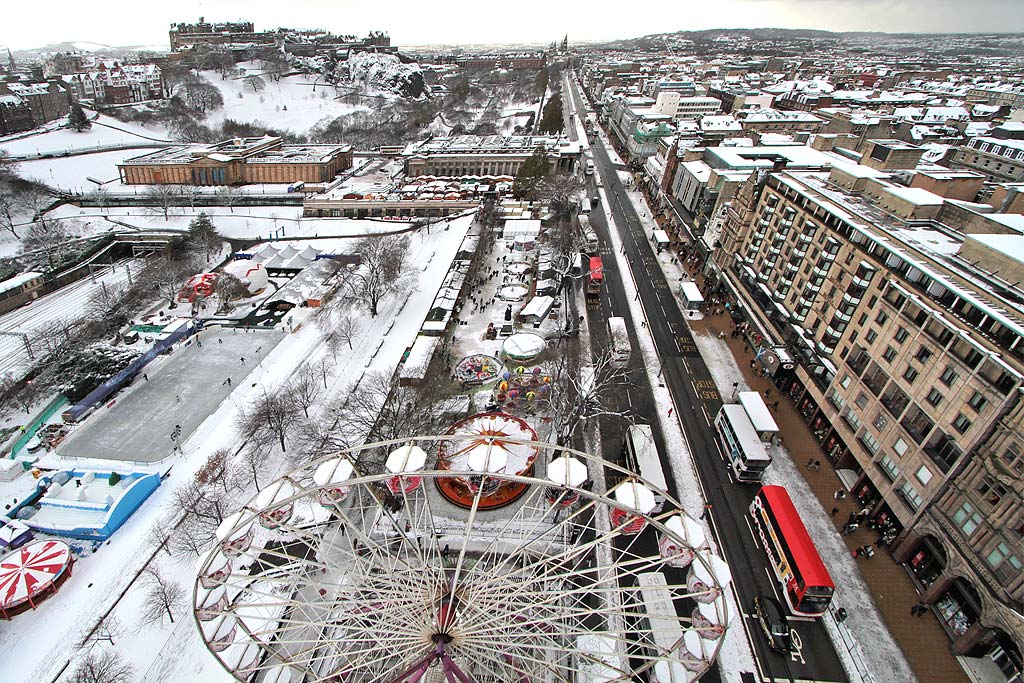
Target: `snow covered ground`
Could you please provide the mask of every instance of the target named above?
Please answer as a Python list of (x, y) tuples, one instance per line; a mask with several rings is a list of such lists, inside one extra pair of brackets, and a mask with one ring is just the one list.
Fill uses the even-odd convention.
[[(94, 281), (88, 277), (0, 316), (0, 331), (27, 335), (31, 341), (38, 331), (56, 322), (70, 322), (80, 317), (86, 310), (90, 297), (104, 286), (108, 287), (126, 282), (129, 276), (128, 269), (135, 273), (141, 267), (136, 261), (124, 260), (102, 271), (97, 269)], [(23, 339), (2, 334), (0, 338), (0, 376), (9, 373), (18, 374), (27, 369), (31, 363)]]
[(90, 177), (103, 183), (115, 181), (119, 178), (117, 164), (126, 159), (153, 151), (152, 148), (135, 148), (54, 159), (45, 159), (20, 162), (16, 166), (16, 172), (22, 177), (40, 182), (52, 188), (65, 191), (85, 194), (96, 190), (97, 184), (86, 179)]
[(366, 106), (345, 104), (336, 99), (338, 93), (333, 86), (315, 80), (313, 75), (300, 75), (284, 77), (277, 84), (264, 74), (257, 63), (247, 62), (236, 65), (250, 75), (259, 75), (265, 83), (264, 89), (256, 93), (245, 78), (223, 80), (218, 73), (212, 71), (202, 72), (203, 76), (221, 91), (225, 105), (209, 114), (206, 121), (207, 125), (219, 125), (226, 119), (252, 123), (259, 122), (278, 130), (288, 130), (300, 134), (305, 134), (318, 123), (356, 112), (369, 110)]
[(13, 140), (0, 141), (0, 148), (6, 151), (13, 156), (78, 151), (100, 148), (111, 145), (127, 145), (167, 140), (167, 132), (161, 125), (143, 126), (139, 124), (122, 122), (104, 115), (100, 115), (89, 130), (79, 132), (67, 129), (54, 130)]
[[(0, 630), (0, 658), (4, 681), (50, 680), (68, 661), (80, 657), (73, 647), (83, 631), (92, 626), (132, 582), (136, 573), (155, 553), (146, 539), (146, 531), (170, 509), (173, 489), (188, 481), (216, 448), (238, 448), (234, 425), (238, 405), (244, 405), (265, 388), (285, 382), (302, 364), (316, 362), (324, 353), (322, 331), (313, 319), (285, 338), (241, 386), (206, 419), (183, 445), (184, 453), (173, 461), (173, 467), (166, 481), (112, 539), (76, 565), (74, 575), (56, 596)], [(385, 301), (377, 318), (361, 317), (361, 333), (352, 351), (340, 359), (330, 384), (341, 388), (355, 381), (363, 371), (392, 370), (415, 337), (423, 319), (473, 218), (463, 217), (449, 222), (449, 229), (415, 234), (410, 249), (410, 260), (422, 268), (415, 291)], [(145, 592), (136, 582), (113, 612), (124, 628), (113, 644), (95, 643), (96, 648), (113, 647), (136, 667), (136, 680), (158, 683), (194, 680), (212, 683), (234, 681), (210, 656), (199, 638), (194, 621), (185, 611), (177, 614), (174, 623), (155, 628), (141, 624), (138, 615)], [(195, 575), (194, 558), (173, 559), (160, 552), (155, 558), (165, 575), (187, 589), (189, 601)], [(275, 462), (279, 471), (284, 466), (279, 457)]]

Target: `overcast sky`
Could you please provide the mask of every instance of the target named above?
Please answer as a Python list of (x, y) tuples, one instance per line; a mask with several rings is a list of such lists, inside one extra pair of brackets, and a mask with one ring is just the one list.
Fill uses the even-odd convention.
[(567, 33), (571, 40), (603, 40), (690, 29), (725, 27), (771, 27), (855, 30), (940, 32), (947, 31), (1024, 31), (1024, 0), (647, 0), (638, 4), (584, 0), (517, 0), (513, 2), (425, 2), (421, 0), (389, 0), (381, 3), (364, 0), (97, 0), (51, 0), (38, 4), (21, 0), (1, 0), (5, 6), (0, 24), (0, 44), (22, 50), (62, 41), (87, 41), (110, 45), (151, 45), (166, 48), (170, 22), (190, 22), (203, 15), (207, 21), (251, 19), (259, 30), (286, 26), (294, 28), (322, 28), (341, 33), (365, 34), (371, 30), (387, 30), (396, 46), (441, 43), (549, 42)]

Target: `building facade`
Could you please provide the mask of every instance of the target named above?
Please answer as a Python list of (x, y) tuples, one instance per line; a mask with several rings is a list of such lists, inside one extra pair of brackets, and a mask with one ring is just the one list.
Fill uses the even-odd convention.
[(0, 82), (0, 96), (9, 95), (16, 95), (30, 110), (34, 126), (39, 126), (67, 115), (70, 110), (70, 104), (68, 92), (59, 81), (30, 82), (18, 81)]
[(163, 98), (163, 92), (160, 68), (153, 64), (137, 65), (122, 65), (115, 61), (110, 64), (100, 63), (97, 69), (92, 71), (65, 74), (61, 78), (66, 85), (73, 99), (91, 101), (97, 104), (110, 105), (125, 104)]
[(0, 135), (8, 135), (29, 130), (35, 126), (31, 109), (27, 103), (16, 95), (10, 94), (0, 95)]
[(888, 531), (889, 550), (914, 576), (923, 600), (933, 606), (950, 638), (955, 654), (1019, 660), (1024, 631), (1017, 609), (1024, 598), (1022, 489), (1024, 348), (1024, 238), (1013, 227), (1019, 217), (979, 214), (925, 190), (896, 184), (891, 172), (864, 166), (842, 166), (825, 173), (789, 172), (753, 173), (731, 203), (712, 268), (735, 293), (765, 346), (798, 360), (792, 371), (776, 370), (775, 384), (792, 398), (821, 447), (875, 524)]
[(314, 145), (286, 145), (280, 137), (265, 136), (261, 138), (239, 138), (205, 146), (173, 146), (126, 160), (117, 166), (121, 180), (125, 184), (233, 185), (248, 184), (328, 183), (339, 173), (352, 167), (352, 146)]
[(438, 137), (411, 144), (403, 152), (405, 174), (410, 177), (429, 176), (447, 177), (472, 175), (481, 176), (516, 176), (521, 165), (540, 147), (544, 147), (553, 172), (570, 172), (575, 169), (581, 154), (581, 145), (561, 136), (485, 136), (463, 135), (454, 137)]
[(1024, 181), (1024, 140), (1010, 139), (1001, 139), (993, 137), (976, 137), (968, 141), (966, 145), (959, 147), (952, 157), (952, 166), (978, 171), (998, 182), (1017, 182)]

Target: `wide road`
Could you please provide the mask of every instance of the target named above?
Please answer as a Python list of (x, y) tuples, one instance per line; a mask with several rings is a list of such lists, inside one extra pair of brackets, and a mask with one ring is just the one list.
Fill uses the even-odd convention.
[[(762, 681), (798, 681), (848, 682), (832, 642), (818, 620), (792, 618), (794, 652), (787, 658), (770, 651), (749, 612), (755, 594), (773, 595), (785, 604), (749, 521), (748, 508), (757, 487), (733, 482), (716, 440), (712, 421), (722, 403), (710, 373), (700, 355), (671, 289), (657, 262), (648, 238), (618, 176), (619, 166), (613, 163), (599, 139), (592, 147), (593, 159), (611, 206), (615, 226), (605, 225), (602, 207), (597, 207), (590, 217), (602, 241), (606, 292), (601, 298), (600, 315), (592, 315), (592, 329), (601, 327), (595, 318), (606, 316), (611, 311), (626, 318), (632, 340), (637, 332), (629, 316), (623, 277), (615, 268), (614, 254), (610, 252), (609, 229), (617, 229), (663, 369), (662, 376), (673, 398), (678, 418), (688, 441), (705, 499), (711, 504), (710, 519), (720, 547), (731, 568), (743, 613), (742, 621), (753, 649)], [(625, 395), (638, 422), (657, 424), (649, 395), (642, 398)], [(573, 79), (565, 84), (576, 117), (585, 116), (585, 103)], [(661, 453), (665, 454), (663, 438), (656, 433)], [(663, 467), (667, 470), (671, 465), (663, 457)], [(670, 492), (674, 485), (673, 478), (669, 477)], [(591, 187), (588, 196), (597, 192)]]

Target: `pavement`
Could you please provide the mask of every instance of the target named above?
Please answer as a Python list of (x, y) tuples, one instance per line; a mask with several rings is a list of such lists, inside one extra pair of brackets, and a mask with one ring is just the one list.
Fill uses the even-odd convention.
[[(256, 330), (248, 332), (236, 329), (216, 328), (199, 333), (200, 348), (193, 339), (150, 364), (143, 374), (137, 376), (130, 387), (99, 408), (57, 448), (59, 456), (147, 463), (163, 460), (174, 452), (176, 443), (183, 443), (253, 371), (285, 335), (279, 330)], [(180, 424), (182, 434), (174, 441), (170, 436)], [(230, 376), (232, 382), (229, 387), (225, 382)]]

